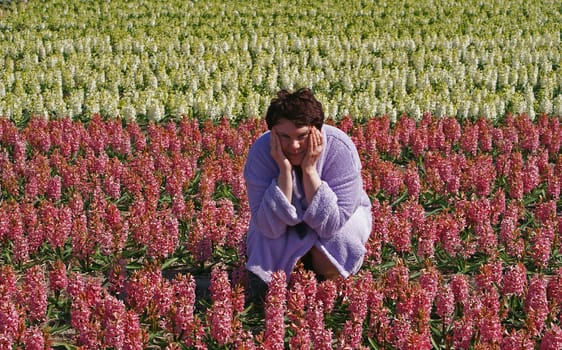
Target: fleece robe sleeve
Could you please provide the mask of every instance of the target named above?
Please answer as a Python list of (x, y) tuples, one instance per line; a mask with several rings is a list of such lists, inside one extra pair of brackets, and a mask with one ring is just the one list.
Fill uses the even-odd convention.
[(329, 143), (331, 147), (325, 151), (328, 155), (321, 166), (323, 181), (304, 214), (303, 219), (321, 238), (329, 239), (333, 237), (355, 212), (361, 203), (363, 188), (361, 173), (361, 163), (356, 148), (350, 143), (332, 136), (336, 139)]
[(295, 207), (290, 203), (277, 185), (277, 179), (279, 170), (274, 160), (270, 155), (269, 140), (269, 132), (259, 138), (250, 150), (244, 169), (244, 175), (246, 183), (249, 203), (252, 219), (255, 226), (265, 236), (272, 239), (278, 238), (287, 232), (287, 227), (295, 225), (299, 222), (298, 215)]

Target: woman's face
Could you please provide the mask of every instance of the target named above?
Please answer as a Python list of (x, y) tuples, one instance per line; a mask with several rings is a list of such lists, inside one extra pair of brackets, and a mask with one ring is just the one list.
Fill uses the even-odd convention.
[(297, 127), (293, 122), (286, 119), (280, 119), (276, 125), (273, 128), (272, 132), (276, 132), (279, 138), (282, 150), (285, 155), (294, 167), (300, 165), (307, 151), (308, 147), (310, 128), (310, 126)]

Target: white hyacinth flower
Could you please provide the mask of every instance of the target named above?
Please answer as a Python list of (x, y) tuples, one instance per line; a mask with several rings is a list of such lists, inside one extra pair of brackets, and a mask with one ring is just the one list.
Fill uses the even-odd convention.
[(158, 101), (150, 101), (148, 105), (147, 111), (146, 113), (149, 118), (154, 121), (160, 121), (164, 116), (164, 109)]
[(544, 97), (541, 101), (540, 103), (539, 112), (548, 114), (549, 115), (553, 113), (553, 104), (549, 98)]
[(562, 116), (562, 95), (559, 95), (554, 99), (553, 104), (553, 110), (552, 112), (553, 114), (558, 116)]
[(119, 114), (129, 122), (132, 122), (136, 120), (136, 111), (134, 107), (132, 105), (128, 104), (121, 108), (121, 113)]

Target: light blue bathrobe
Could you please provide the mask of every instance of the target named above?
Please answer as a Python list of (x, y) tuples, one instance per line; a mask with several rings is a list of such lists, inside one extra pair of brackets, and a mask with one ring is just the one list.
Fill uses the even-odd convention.
[[(362, 184), (360, 159), (356, 148), (349, 136), (339, 129), (325, 124), (322, 128), (324, 147), (317, 167), (322, 183), (311, 202), (307, 204), (301, 181), (293, 170), (293, 198), (291, 204), (277, 185), (279, 169), (275, 161), (270, 155), (270, 131), (260, 136), (251, 148), (245, 165), (244, 176), (246, 181), (251, 217), (247, 239), (247, 268), (269, 284), (273, 271), (282, 270), (289, 276), (300, 258), (314, 245), (327, 255), (330, 260), (338, 269), (341, 275), (346, 277), (357, 272), (362, 264), (365, 251), (365, 245), (371, 232), (372, 224), (371, 204)], [(307, 230), (305, 234), (297, 232), (296, 225), (301, 224)]]

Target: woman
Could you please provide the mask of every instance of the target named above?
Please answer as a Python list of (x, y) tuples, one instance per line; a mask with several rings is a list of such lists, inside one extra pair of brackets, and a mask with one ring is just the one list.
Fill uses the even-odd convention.
[(321, 279), (345, 278), (357, 272), (361, 266), (372, 223), (370, 200), (363, 188), (360, 161), (357, 150), (351, 139), (342, 131), (330, 125), (324, 125), (324, 115), (322, 106), (309, 89), (301, 89), (293, 93), (281, 89), (266, 111), (266, 120), (269, 131), (260, 136), (250, 149), (244, 171), (251, 214), (247, 243), (247, 269), (266, 283), (270, 282), (272, 271), (283, 270), (289, 276), (299, 260), (306, 260)]

